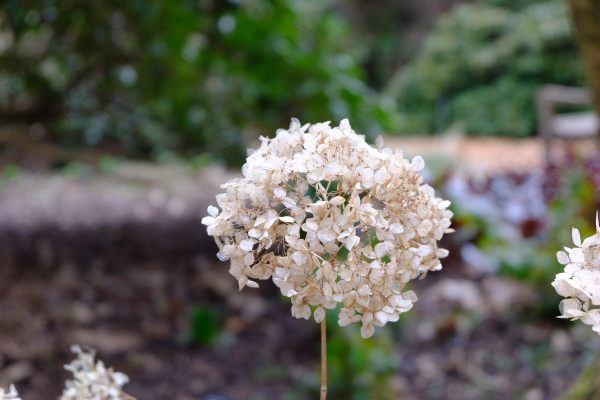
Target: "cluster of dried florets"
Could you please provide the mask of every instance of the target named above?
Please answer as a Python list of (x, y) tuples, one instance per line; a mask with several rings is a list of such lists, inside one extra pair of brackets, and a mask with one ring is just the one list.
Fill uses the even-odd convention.
[[(77, 358), (64, 367), (73, 374), (74, 379), (66, 382), (62, 395), (59, 400), (132, 400), (132, 397), (122, 392), (122, 388), (129, 380), (125, 374), (113, 371), (112, 368), (106, 368), (103, 362), (95, 360), (95, 353), (92, 351), (84, 351), (78, 346), (73, 346), (72, 351), (77, 354)], [(21, 400), (14, 385), (11, 385), (7, 391), (0, 387), (0, 400)]]
[(0, 388), (0, 400), (21, 400), (17, 391), (14, 385), (10, 385), (10, 387), (6, 390), (2, 388)]
[(112, 368), (107, 368), (102, 361), (95, 361), (95, 352), (82, 350), (79, 346), (73, 346), (72, 351), (77, 354), (77, 358), (64, 368), (72, 373), (74, 379), (67, 381), (60, 400), (121, 400), (130, 399), (132, 398), (122, 392), (122, 388), (129, 380), (125, 374), (119, 372), (115, 372)]
[(222, 261), (230, 260), (230, 273), (238, 280), (240, 291), (244, 286), (258, 287), (256, 280), (272, 279), (284, 295), (291, 298), (293, 317), (309, 319), (312, 313), (318, 323), (324, 318), (325, 310), (335, 308), (338, 303), (342, 304), (339, 319), (340, 326), (362, 321), (362, 337), (372, 336), (375, 327), (398, 320), (400, 314), (409, 310), (417, 299), (413, 291), (404, 291), (408, 282), (428, 272), (441, 269), (440, 259), (448, 254), (447, 250), (438, 247), (437, 242), (449, 230), (452, 213), (447, 209), (449, 202), (436, 197), (432, 188), (424, 184), (420, 172), (425, 167), (422, 157), (405, 160), (401, 152), (384, 148), (381, 142), (375, 149), (352, 130), (348, 120), (343, 120), (337, 128), (325, 123), (301, 126), (294, 118), (288, 130), (278, 130), (275, 139), (261, 138), (261, 147), (250, 155), (242, 169), (243, 177), (222, 185), (226, 192), (216, 196), (219, 208), (212, 206), (208, 209), (209, 216), (203, 219), (209, 235), (213, 235), (220, 249), (218, 256)]
[(558, 261), (565, 266), (564, 272), (558, 274), (552, 284), (559, 295), (566, 297), (559, 305), (560, 313), (559, 318), (569, 318), (573, 320), (580, 320), (584, 323), (592, 326), (594, 331), (600, 334), (600, 308), (596, 308), (600, 305), (600, 226), (597, 215), (596, 220), (596, 233), (582, 241), (579, 232), (576, 228), (572, 228), (572, 238), (576, 247), (572, 248), (565, 247), (565, 251), (559, 251), (557, 255)]

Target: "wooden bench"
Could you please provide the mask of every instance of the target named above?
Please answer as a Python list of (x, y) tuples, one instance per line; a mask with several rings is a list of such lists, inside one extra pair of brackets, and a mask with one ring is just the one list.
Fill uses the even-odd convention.
[(598, 135), (600, 131), (600, 121), (597, 115), (593, 112), (577, 112), (562, 114), (556, 113), (556, 105), (561, 104), (567, 105), (582, 106), (592, 105), (592, 96), (590, 91), (586, 89), (554, 85), (546, 85), (538, 93), (537, 97), (538, 121), (538, 134), (543, 139), (546, 158), (547, 162), (552, 160), (552, 140), (557, 139), (568, 140), (590, 138)]

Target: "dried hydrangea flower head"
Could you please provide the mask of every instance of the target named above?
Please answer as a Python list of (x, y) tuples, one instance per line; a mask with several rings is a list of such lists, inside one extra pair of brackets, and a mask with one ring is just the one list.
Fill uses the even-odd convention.
[(343, 326), (356, 322), (362, 322), (361, 335), (370, 338), (376, 327), (398, 319), (400, 314), (409, 310), (417, 299), (414, 292), (404, 290), (408, 282), (431, 271), (442, 269), (439, 259), (447, 255), (448, 251), (438, 247), (437, 242), (449, 230), (452, 213), (447, 208), (450, 202), (435, 197), (434, 190), (423, 182), (420, 172), (425, 166), (421, 156), (406, 161), (401, 152), (384, 148), (380, 138), (375, 149), (352, 130), (348, 120), (343, 120), (338, 127), (330, 127), (329, 122), (303, 126), (294, 118), (288, 130), (278, 129), (275, 139), (261, 138), (260, 148), (251, 154), (242, 168), (243, 178), (234, 179), (221, 187), (227, 191), (216, 196), (219, 208), (212, 206), (208, 208), (209, 216), (203, 219), (209, 235), (214, 237), (220, 250), (218, 256), (221, 261), (230, 260), (230, 273), (238, 280), (240, 291), (244, 286), (258, 287), (257, 280), (271, 279), (292, 302), (293, 317), (309, 319), (312, 314), (318, 323), (325, 317), (325, 309), (331, 309), (340, 304), (339, 324)]
[(65, 366), (65, 369), (72, 373), (74, 379), (67, 381), (60, 400), (124, 400), (132, 398), (122, 392), (122, 387), (129, 382), (129, 378), (124, 374), (119, 372), (115, 372), (112, 368), (107, 368), (102, 361), (95, 361), (95, 352), (82, 350), (80, 346), (73, 346), (71, 350), (78, 356), (71, 363)]
[(580, 320), (584, 323), (592, 326), (596, 333), (600, 334), (600, 287), (600, 225), (596, 214), (596, 233), (582, 241), (579, 232), (576, 228), (572, 228), (572, 238), (576, 247), (572, 248), (565, 247), (565, 251), (556, 252), (558, 261), (565, 266), (564, 271), (558, 274), (552, 284), (558, 294), (564, 297), (559, 306), (561, 314), (558, 318), (569, 318), (573, 320)]
[(0, 400), (21, 400), (17, 391), (14, 385), (10, 385), (8, 390), (6, 390), (2, 388), (0, 388)]

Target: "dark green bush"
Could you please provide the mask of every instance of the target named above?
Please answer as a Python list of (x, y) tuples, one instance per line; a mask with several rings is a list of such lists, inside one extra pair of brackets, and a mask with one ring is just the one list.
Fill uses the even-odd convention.
[(388, 86), (386, 93), (396, 99), (399, 110), (398, 120), (400, 132), (419, 133), (441, 131), (457, 124), (469, 133), (523, 136), (532, 134), (535, 129), (535, 114), (534, 95), (541, 85), (550, 83), (570, 85), (582, 85), (582, 74), (565, 4), (560, 0), (551, 0), (534, 2), (489, 0), (488, 2), (458, 6), (445, 16), (426, 40), (424, 47), (415, 60), (401, 70)]
[(272, 134), (277, 127), (287, 126), (292, 115), (306, 121), (350, 118), (360, 131), (377, 132), (390, 116), (362, 81), (363, 70), (348, 35), (349, 26), (334, 9), (331, 1), (263, 0), (248, 2), (226, 1), (158, 1), (8, 0), (0, 11), (0, 116), (4, 123), (41, 123), (51, 139), (62, 145), (115, 145), (129, 154), (147, 156), (169, 151), (186, 152), (206, 151), (222, 157), (232, 164), (243, 160), (246, 139), (260, 134)]

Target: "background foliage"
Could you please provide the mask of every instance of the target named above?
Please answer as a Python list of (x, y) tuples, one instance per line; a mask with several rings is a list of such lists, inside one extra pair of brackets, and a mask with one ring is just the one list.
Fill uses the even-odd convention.
[(4, 126), (18, 126), (33, 138), (61, 146), (106, 148), (127, 156), (142, 157), (206, 152), (235, 165), (243, 159), (248, 140), (287, 125), (292, 115), (306, 121), (337, 120), (349, 116), (357, 129), (371, 136), (383, 131), (391, 133), (433, 133), (460, 124), (467, 133), (527, 136), (535, 131), (533, 95), (545, 83), (583, 84), (566, 8), (561, 0), (518, 1), (488, 0), (460, 5), (461, 0), (409, 3), (375, 0), (371, 6), (344, 0), (310, 1), (293, 0), (144, 2), (140, 1), (8, 0), (0, 11), (0, 119)]
[(491, 0), (456, 7), (441, 20), (427, 39), (420, 54), (394, 77), (387, 88), (387, 93), (397, 100), (399, 112), (398, 119), (399, 131), (412, 132), (433, 132), (448, 129), (453, 125), (460, 125), (466, 132), (475, 134), (525, 136), (535, 132), (535, 94), (541, 85), (550, 83), (582, 86), (582, 75), (565, 3), (560, 0), (536, 1), (505, 1)]
[(0, 13), (1, 50), (3, 61), (0, 66), (0, 116), (15, 122), (40, 123), (52, 138), (63, 144), (116, 144), (132, 154), (149, 155), (171, 150), (202, 149), (220, 155), (230, 162), (239, 162), (245, 150), (245, 139), (259, 132), (270, 133), (275, 127), (286, 126), (293, 115), (305, 120), (341, 119), (351, 114), (358, 127), (368, 132), (378, 131), (386, 116), (374, 95), (366, 86), (348, 34), (349, 26), (332, 8), (331, 2), (284, 0), (248, 2), (184, 1), (178, 2), (46, 1), (9, 1)]
[(468, 181), (449, 181), (443, 186), (454, 203), (455, 218), (454, 222), (457, 229), (458, 251), (466, 263), (482, 271), (495, 272), (525, 282), (534, 288), (537, 298), (535, 312), (537, 316), (552, 316), (556, 314), (557, 295), (550, 283), (565, 268), (556, 261), (556, 252), (564, 246), (572, 247), (571, 228), (577, 227), (584, 238), (594, 234), (594, 216), (600, 205), (600, 164), (598, 154), (583, 156), (568, 152), (564, 157), (553, 161), (540, 170), (496, 174), (483, 180), (472, 179)]

